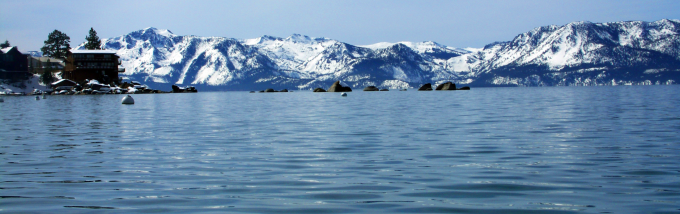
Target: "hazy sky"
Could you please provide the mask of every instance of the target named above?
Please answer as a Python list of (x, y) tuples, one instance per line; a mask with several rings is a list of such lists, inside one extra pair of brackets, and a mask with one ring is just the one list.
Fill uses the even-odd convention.
[(413, 0), (409, 1), (357, 0), (318, 0), (314, 1), (254, 0), (237, 1), (219, 0), (212, 1), (204, 0), (85, 0), (42, 1), (38, 0), (0, 0), (0, 42), (7, 40), (21, 51), (39, 50), (49, 33), (57, 29), (71, 37), (71, 45), (76, 46), (84, 41), (91, 26), (97, 31), (100, 38), (114, 37), (149, 27), (168, 29), (178, 35), (214, 36), (245, 39), (268, 35), (280, 37), (287, 37), (295, 33), (316, 37), (326, 37), (355, 45), (365, 45), (380, 42), (419, 41), (434, 41), (444, 45), (463, 48), (468, 47), (482, 47), (491, 42), (512, 40), (516, 35), (544, 25), (563, 25), (575, 21), (608, 22), (633, 20), (654, 21), (661, 19), (680, 19), (680, 0), (649, 0), (641, 1), (619, 0), (523, 0), (519, 1), (501, 0), (469, 0)]

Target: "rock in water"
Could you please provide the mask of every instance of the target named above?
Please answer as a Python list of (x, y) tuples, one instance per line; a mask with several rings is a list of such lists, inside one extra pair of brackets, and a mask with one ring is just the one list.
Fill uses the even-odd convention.
[(349, 87), (345, 87), (340, 85), (340, 81), (336, 81), (336, 82), (332, 84), (328, 91), (329, 92), (350, 92), (353, 90)]
[(277, 91), (271, 88), (267, 88), (269, 89), (264, 90), (264, 92), (277, 92)]
[(129, 95), (128, 95), (122, 99), (122, 104), (134, 104), (134, 99)]
[(425, 84), (418, 89), (418, 91), (432, 91), (432, 87), (430, 83), (427, 83)]
[(450, 82), (446, 82), (446, 83), (441, 84), (438, 86), (437, 86), (436, 90), (456, 90), (456, 87), (454, 83)]
[(380, 89), (380, 91), (389, 91), (389, 89)]
[(288, 90), (287, 89), (283, 89), (278, 92), (288, 92)]
[(363, 91), (379, 91), (379, 89), (377, 87), (373, 86), (369, 86), (365, 88), (364, 87)]
[(466, 86), (465, 86), (463, 87), (462, 87), (456, 90), (470, 90), (470, 87)]
[(347, 94), (343, 92), (341, 95), (341, 96), (346, 97), (347, 95)]
[(315, 88), (313, 92), (325, 92), (327, 91), (321, 88), (316, 88), (316, 90)]
[(174, 93), (177, 93), (185, 91), (179, 87), (180, 86), (172, 85), (172, 89)]

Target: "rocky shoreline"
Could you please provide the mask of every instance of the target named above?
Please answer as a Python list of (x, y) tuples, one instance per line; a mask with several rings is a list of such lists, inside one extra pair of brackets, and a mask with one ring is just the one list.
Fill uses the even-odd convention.
[[(345, 86), (341, 86), (340, 81), (336, 81), (327, 90), (323, 88), (315, 88), (312, 92), (352, 92), (352, 88)], [(465, 90), (470, 90), (470, 86), (465, 86), (457, 89), (455, 83), (450, 82), (446, 82), (438, 85), (434, 90), (437, 91)], [(419, 88), (418, 91), (433, 91), (432, 83), (426, 83)], [(363, 91), (390, 91), (386, 88), (381, 89), (374, 86), (368, 86), (363, 89)], [(277, 91), (271, 88), (259, 91), (260, 93), (281, 92), (290, 92), (286, 89), (279, 91)], [(399, 89), (399, 91), (407, 91), (407, 89)], [(255, 91), (250, 91), (250, 93), (255, 93)]]

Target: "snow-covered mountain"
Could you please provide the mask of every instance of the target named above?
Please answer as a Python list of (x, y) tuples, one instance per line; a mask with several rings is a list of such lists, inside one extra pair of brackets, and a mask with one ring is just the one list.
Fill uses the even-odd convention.
[(669, 84), (678, 82), (680, 75), (680, 20), (661, 20), (654, 22), (644, 22), (640, 21), (605, 23), (576, 22), (561, 26), (544, 26), (519, 35), (511, 41), (491, 44), (475, 55), (481, 62), (473, 68), (479, 73), (477, 83), (497, 85), (575, 85), (628, 84)]
[(326, 88), (333, 82), (339, 80), (353, 88), (362, 88), (369, 85), (393, 88), (417, 87), (425, 83), (439, 83), (451, 81), (460, 85), (486, 86), (501, 85), (535, 86), (550, 85), (637, 84), (667, 84), (680, 82), (680, 20), (661, 20), (654, 22), (626, 22), (604, 23), (576, 22), (561, 26), (540, 27), (517, 36), (512, 41), (492, 43), (481, 49), (462, 49), (450, 47), (433, 42), (414, 42), (381, 43), (363, 46), (356, 46), (327, 38), (314, 38), (297, 34), (284, 38), (269, 36), (243, 40), (219, 37), (179, 36), (167, 30), (148, 28), (117, 37), (102, 40), (103, 48), (117, 51), (126, 70), (125, 77), (129, 79), (169, 88), (169, 84), (194, 85), (203, 90), (260, 90), (266, 88), (310, 89), (318, 87)]

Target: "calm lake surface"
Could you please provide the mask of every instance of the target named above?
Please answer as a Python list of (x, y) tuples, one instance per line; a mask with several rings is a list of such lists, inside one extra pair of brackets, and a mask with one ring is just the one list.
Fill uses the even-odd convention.
[(352, 92), (342, 98), (339, 93), (294, 92), (290, 93), (202, 92), (194, 94), (134, 95), (135, 105), (120, 105), (123, 95), (52, 96), (36, 101), (33, 96), (5, 97), (0, 107), (0, 212), (7, 213), (680, 213), (680, 86), (656, 86), (509, 88), (474, 88), (469, 91)]

